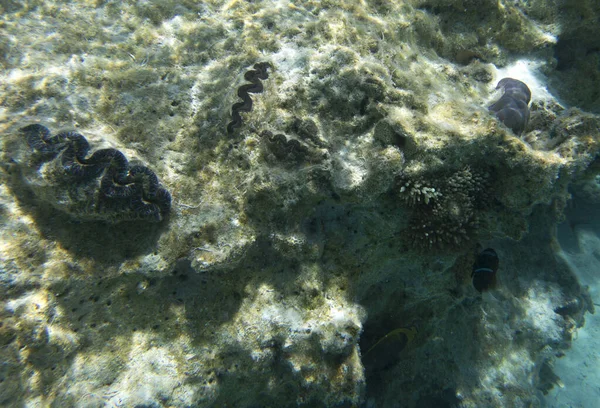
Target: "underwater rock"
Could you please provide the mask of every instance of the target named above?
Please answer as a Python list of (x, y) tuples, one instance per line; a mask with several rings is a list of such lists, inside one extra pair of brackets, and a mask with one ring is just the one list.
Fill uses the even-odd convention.
[(162, 221), (170, 211), (171, 201), (170, 193), (161, 185), (153, 171), (141, 165), (130, 165), (126, 157), (120, 151), (111, 148), (95, 150), (89, 157), (90, 146), (85, 137), (75, 132), (62, 132), (52, 137), (48, 128), (38, 124), (31, 124), (20, 129), (31, 151), (28, 169), (24, 169), (28, 183), (38, 198), (69, 214), (82, 221), (101, 220), (113, 223), (122, 221), (139, 220), (154, 222)]
[(373, 135), (374, 140), (378, 141), (381, 145), (388, 146), (395, 146), (403, 150), (407, 148), (409, 144), (413, 145), (414, 143), (408, 133), (401, 125), (397, 124), (394, 125), (385, 120), (381, 120), (375, 125)]
[(250, 112), (252, 109), (252, 100), (249, 93), (263, 93), (263, 86), (261, 80), (269, 79), (267, 69), (272, 67), (270, 63), (266, 62), (256, 63), (253, 67), (254, 69), (246, 72), (243, 78), (251, 84), (245, 84), (238, 88), (237, 94), (242, 100), (242, 102), (235, 103), (232, 107), (231, 112), (232, 119), (227, 126), (227, 132), (230, 136), (235, 129), (240, 127), (242, 123), (240, 112)]
[(318, 163), (328, 158), (328, 152), (324, 149), (320, 149), (310, 146), (306, 143), (280, 133), (274, 134), (266, 129), (260, 134), (265, 143), (266, 150), (271, 154), (279, 161), (286, 164), (291, 165), (302, 163)]
[(524, 82), (511, 78), (503, 78), (497, 84), (496, 89), (503, 89), (504, 93), (500, 99), (489, 107), (489, 110), (494, 113), (499, 120), (506, 126), (512, 130), (516, 135), (520, 135), (526, 128), (529, 118), (529, 109), (528, 105), (531, 99), (531, 92)]
[(317, 125), (314, 121), (309, 119), (305, 119), (295, 118), (290, 127), (290, 131), (297, 135), (300, 139), (308, 142), (313, 144), (318, 147), (323, 148), (327, 146), (327, 143), (320, 137), (319, 133), (319, 129)]
[[(475, 2), (419, 0), (412, 2), (292, 2), (229, 2), (222, 8), (206, 2), (123, 2), (116, 10), (113, 2), (64, 2), (59, 13), (53, 7), (31, 7), (13, 12), (5, 6), (0, 45), (0, 64), (6, 74), (0, 82), (1, 143), (0, 190), (0, 278), (4, 288), (1, 305), (3, 343), (1, 400), (12, 407), (44, 403), (56, 406), (96, 405), (197, 407), (240, 406), (536, 406), (538, 362), (568, 347), (578, 291), (575, 277), (552, 255), (554, 218), (571, 183), (598, 153), (597, 130), (568, 132), (578, 121), (561, 121), (552, 137), (552, 115), (543, 127), (531, 122), (526, 129), (543, 130), (539, 140), (572, 135), (554, 150), (536, 151), (501, 127), (480, 106), (496, 68), (523, 59), (532, 76), (553, 70), (551, 44), (560, 33), (530, 20), (531, 10), (515, 7), (529, 2)], [(162, 145), (161, 162), (146, 163), (177, 196), (177, 210), (156, 239), (121, 247), (155, 229), (153, 224), (101, 228), (76, 222), (102, 209), (94, 201), (102, 194), (121, 204), (149, 183), (144, 170), (127, 173), (145, 181), (126, 187), (103, 178), (110, 169), (84, 165), (76, 158), (84, 140), (73, 140), (71, 150), (45, 154), (30, 148), (14, 129), (37, 121), (23, 118), (42, 118), (55, 135), (52, 123), (78, 123), (78, 129), (113, 127), (121, 145), (105, 146), (84, 131), (90, 148), (84, 160), (103, 147), (117, 147), (132, 165), (133, 154), (119, 146), (155, 151)], [(483, 239), (503, 255), (503, 290), (496, 302), (463, 293), (474, 262), (470, 241)], [(233, 84), (231, 72), (242, 77), (260, 61), (269, 61), (278, 74)], [(34, 194), (36, 208), (52, 207), (58, 222), (33, 223), (26, 199)], [(451, 63), (459, 49), (482, 56), (465, 67)], [(123, 155), (113, 154), (113, 177), (122, 177)], [(409, 327), (418, 321), (419, 335), (408, 345), (409, 333), (394, 330)], [(493, 175), (480, 184), (465, 168)], [(264, 128), (281, 135), (272, 142), (259, 136)], [(84, 172), (83, 180), (64, 171), (62, 154), (73, 172)], [(364, 367), (384, 367), (369, 378)], [(486, 195), (492, 198), (488, 208), (479, 208)], [(543, 7), (554, 16), (558, 5)], [(67, 221), (63, 232), (51, 229)], [(573, 95), (582, 87), (571, 81)]]

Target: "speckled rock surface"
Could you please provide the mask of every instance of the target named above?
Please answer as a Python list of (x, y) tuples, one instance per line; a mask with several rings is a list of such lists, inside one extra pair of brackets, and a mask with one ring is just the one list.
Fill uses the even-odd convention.
[[(586, 78), (598, 74), (597, 47), (587, 44), (585, 61), (564, 56), (561, 29), (578, 21), (577, 9), (598, 16), (590, 1), (572, 2), (572, 14), (546, 2), (330, 1), (276, 2), (215, 1), (77, 2), (5, 2), (0, 16), (0, 133), (2, 142), (0, 184), (0, 405), (111, 406), (358, 406), (377, 407), (460, 406), (468, 407), (541, 406), (544, 394), (554, 383), (551, 366), (593, 307), (588, 294), (556, 252), (555, 228), (572, 193), (597, 201), (600, 117)], [(170, 215), (160, 223), (122, 222), (117, 225), (83, 219), (37, 199), (18, 129), (32, 123), (83, 133), (94, 148), (111, 147), (153, 170), (173, 198)], [(520, 139), (488, 112), (497, 80), (510, 74), (527, 83), (532, 91), (531, 119)], [(229, 136), (226, 129), (246, 72), (260, 61), (273, 66), (239, 127)], [(500, 258), (499, 290), (480, 296), (471, 285), (470, 274), (478, 244), (495, 248)], [(574, 40), (596, 29), (589, 23), (580, 30), (565, 29), (564, 36)], [(571, 87), (545, 87), (563, 76)]]

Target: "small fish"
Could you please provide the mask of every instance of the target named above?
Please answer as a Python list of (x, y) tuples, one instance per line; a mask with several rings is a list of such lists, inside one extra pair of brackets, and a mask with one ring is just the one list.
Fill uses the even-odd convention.
[(482, 292), (494, 289), (497, 285), (497, 278), (496, 276), (499, 265), (499, 259), (497, 254), (494, 249), (488, 248), (479, 253), (473, 266), (473, 270), (471, 274), (473, 285), (477, 291)]
[(400, 359), (400, 355), (408, 346), (412, 344), (418, 332), (416, 326), (412, 326), (407, 328), (398, 328), (393, 330), (380, 339), (365, 353), (363, 361), (366, 369), (371, 372), (384, 370), (398, 363)]

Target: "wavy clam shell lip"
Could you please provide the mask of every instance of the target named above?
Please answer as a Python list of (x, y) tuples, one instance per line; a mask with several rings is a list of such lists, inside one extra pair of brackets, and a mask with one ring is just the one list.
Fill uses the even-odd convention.
[(97, 150), (88, 156), (90, 149), (89, 143), (85, 137), (75, 132), (62, 132), (54, 136), (45, 126), (38, 124), (31, 124), (20, 129), (29, 147), (38, 154), (42, 162), (56, 161), (61, 169), (61, 178), (66, 179), (56, 187), (69, 189), (70, 187), (100, 181), (94, 193), (89, 195), (86, 199), (97, 216), (88, 216), (83, 218), (97, 219), (104, 218), (111, 221), (138, 220), (158, 222), (164, 219), (170, 211), (171, 203), (170, 193), (160, 184), (154, 172), (147, 167), (138, 165), (131, 166), (125, 156), (119, 150), (110, 148)]
[(503, 89), (504, 92), (500, 99), (489, 107), (489, 111), (494, 113), (497, 118), (506, 126), (512, 130), (517, 135), (521, 135), (526, 128), (529, 118), (529, 103), (531, 99), (531, 92), (526, 84), (519, 80), (511, 78), (503, 78), (497, 84), (496, 89)]
[(238, 102), (233, 105), (231, 111), (232, 120), (227, 124), (227, 133), (231, 135), (235, 130), (235, 129), (240, 127), (242, 123), (240, 112), (250, 112), (252, 108), (253, 103), (249, 93), (263, 93), (263, 85), (261, 81), (268, 79), (268, 68), (272, 68), (271, 64), (267, 62), (262, 62), (260, 63), (256, 63), (251, 70), (247, 71), (244, 75), (244, 79), (251, 83), (245, 84), (238, 88), (237, 94), (242, 100), (242, 102)]

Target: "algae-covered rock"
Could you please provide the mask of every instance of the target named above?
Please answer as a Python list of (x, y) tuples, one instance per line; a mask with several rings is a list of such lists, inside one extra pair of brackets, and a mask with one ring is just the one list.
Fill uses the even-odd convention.
[[(568, 13), (552, 2), (494, 2), (415, 0), (400, 2), (241, 2), (35, 2), (1, 5), (0, 86), (1, 181), (0, 186), (0, 346), (0, 405), (103, 406), (409, 406), (541, 406), (541, 394), (553, 384), (552, 363), (593, 308), (586, 290), (559, 257), (555, 230), (572, 195), (596, 203), (598, 196), (599, 119), (590, 82), (599, 73), (592, 39), (570, 53), (570, 42), (593, 34), (596, 8), (571, 1)], [(531, 89), (530, 120), (513, 132), (488, 109), (501, 96), (493, 89), (502, 78), (516, 78)], [(493, 247), (499, 257), (498, 288), (482, 295), (471, 285), (473, 265), (480, 248)], [(22, 130), (42, 123), (63, 147), (35, 152)], [(117, 215), (98, 204), (102, 194), (120, 198)], [(590, 9), (580, 30), (576, 28), (577, 12)], [(100, 164), (93, 157), (101, 149), (113, 152)], [(83, 140), (92, 147), (79, 155)]]

